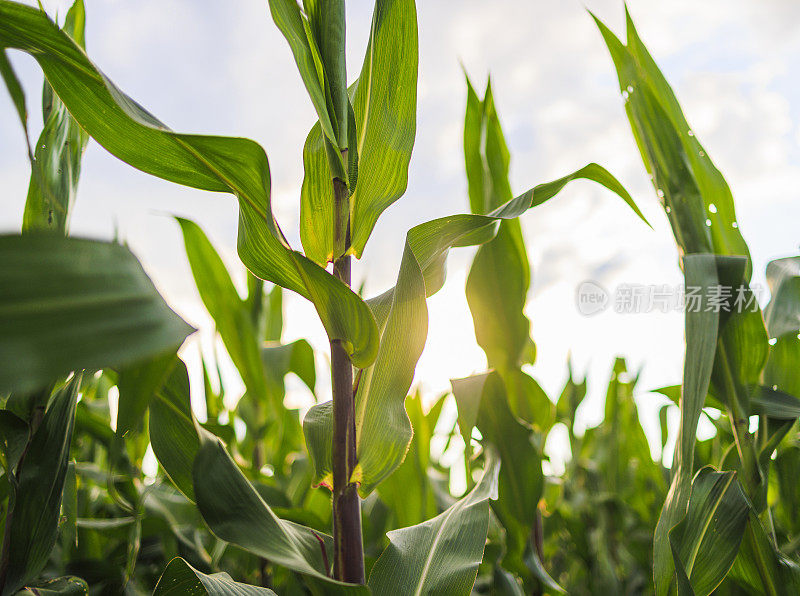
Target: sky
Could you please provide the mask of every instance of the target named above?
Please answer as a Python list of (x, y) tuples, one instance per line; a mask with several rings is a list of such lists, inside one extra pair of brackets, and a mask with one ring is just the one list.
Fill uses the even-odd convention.
[[(589, 182), (579, 182), (521, 218), (532, 266), (532, 286), (526, 310), (539, 356), (529, 371), (555, 399), (564, 383), (568, 354), (577, 373), (588, 373), (590, 393), (579, 415), (584, 426), (601, 420), (604, 390), (615, 355), (627, 357), (630, 370), (642, 369), (636, 400), (648, 435), (657, 442), (657, 410), (664, 401), (649, 390), (681, 382), (684, 319), (679, 311), (619, 314), (612, 309), (587, 317), (576, 308), (576, 291), (587, 279), (611, 291), (623, 285), (678, 285), (681, 281), (674, 241), (630, 134), (612, 63), (587, 7), (619, 33), (624, 25), (623, 3), (617, 0), (554, 1), (532, 0), (419, 0), (418, 5), (420, 56), (416, 141), (406, 194), (383, 214), (353, 275), (357, 286), (364, 280), (367, 296), (394, 285), (407, 229), (421, 222), (468, 210), (462, 143), (466, 89), (462, 67), (481, 89), (491, 72), (493, 92), (511, 154), (511, 183), (516, 194), (594, 161), (606, 166), (628, 189), (655, 229), (644, 226), (616, 196)], [(754, 259), (754, 284), (765, 286), (763, 271), (769, 260), (798, 253), (800, 212), (800, 4), (791, 0), (630, 1), (628, 5), (639, 32), (676, 92), (693, 130), (733, 189), (739, 225)], [(301, 156), (305, 137), (316, 119), (287, 45), (270, 18), (266, 0), (87, 0), (87, 54), (116, 84), (176, 131), (251, 137), (266, 149), (270, 162), (275, 215), (291, 244), (298, 248), (299, 192), (303, 174)], [(71, 235), (110, 239), (117, 235), (129, 245), (172, 307), (201, 331), (182, 348), (188, 363), (196, 365), (201, 344), (208, 351), (213, 328), (193, 285), (175, 215), (195, 219), (212, 239), (244, 291), (244, 271), (236, 256), (237, 204), (232, 196), (189, 189), (139, 173), (91, 142), (85, 155), (78, 197), (71, 223)], [(476, 342), (463, 288), (474, 248), (451, 252), (446, 287), (429, 300), (429, 335), (414, 381), (430, 399), (447, 390), (450, 379), (484, 371), (486, 361)], [(0, 233), (20, 229), (29, 171), (18, 121), (6, 96), (0, 93), (0, 175), (7, 195), (0, 216)], [(329, 396), (322, 368), (328, 343), (311, 305), (300, 297), (286, 299), (285, 340), (307, 336), (320, 351), (319, 399)], [(359, 73), (366, 44), (373, 2), (348, 0), (348, 73)], [(14, 52), (11, 57), (27, 92), (33, 135), (39, 134), (41, 74), (32, 58)], [(50, 14), (65, 14), (66, 2), (43, 1)], [(242, 388), (231, 366), (224, 367), (233, 394)], [(291, 384), (295, 404), (308, 401), (297, 383)]]

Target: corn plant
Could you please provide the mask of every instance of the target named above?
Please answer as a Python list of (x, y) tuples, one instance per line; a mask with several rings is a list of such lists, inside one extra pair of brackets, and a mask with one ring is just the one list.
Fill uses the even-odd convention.
[[(473, 319), (477, 341), (486, 354), (490, 373), (451, 381), (458, 408), (458, 425), (466, 446), (467, 479), (471, 479), (470, 463), (472, 430), (477, 427), (484, 445), (492, 445), (500, 455), (502, 465), (499, 475), (498, 499), (492, 503), (492, 509), (504, 531), (503, 555), (494, 572), (496, 577), (513, 586), (520, 582), (525, 593), (540, 593), (545, 590), (564, 592), (548, 573), (544, 562), (544, 534), (542, 513), (537, 505), (544, 496), (545, 478), (542, 468), (543, 448), (549, 431), (556, 421), (557, 408), (536, 381), (522, 370), (522, 365), (534, 363), (536, 349), (530, 334), (530, 322), (524, 313), (530, 284), (530, 267), (519, 220), (502, 221), (494, 238), (478, 248), (467, 279), (466, 294)], [(464, 153), (471, 211), (477, 214), (489, 212), (513, 197), (508, 178), (510, 160), (490, 82), (481, 100), (468, 79), (464, 131)]]
[[(319, 121), (309, 133), (303, 155), (305, 174), (301, 196), (301, 252), (290, 246), (271, 213), (269, 164), (263, 148), (248, 139), (175, 133), (122, 91), (90, 61), (80, 44), (59, 28), (42, 11), (7, 0), (0, 0), (0, 47), (25, 51), (38, 62), (50, 87), (82, 130), (115, 156), (146, 173), (189, 187), (235, 195), (239, 208), (238, 255), (252, 275), (305, 297), (313, 303), (330, 340), (332, 401), (311, 408), (302, 426), (315, 471), (314, 484), (330, 488), (333, 536), (278, 515), (231, 456), (213, 427), (200, 426), (188, 405), (186, 368), (165, 350), (138, 351), (130, 361), (125, 427), (130, 429), (149, 409), (151, 438), (161, 465), (179, 490), (194, 503), (214, 536), (274, 565), (300, 574), (306, 587), (315, 592), (469, 594), (482, 556), (489, 525), (488, 501), (496, 495), (499, 461), (490, 445), (483, 454), (483, 474), (467, 494), (427, 522), (388, 532), (388, 544), (365, 576), (360, 503), (401, 466), (413, 436), (404, 404), (427, 333), (426, 298), (442, 287), (449, 248), (484, 243), (494, 238), (498, 227), (556, 195), (571, 179), (591, 179), (618, 194), (638, 213), (629, 195), (607, 171), (594, 164), (516, 196), (501, 196), (473, 214), (455, 215), (424, 223), (409, 230), (395, 287), (367, 301), (350, 289), (352, 257), (361, 258), (377, 218), (405, 192), (416, 119), (417, 37), (416, 9), (413, 0), (377, 0), (363, 67), (357, 79), (348, 88), (345, 67), (344, 0), (315, 1), (269, 0), (271, 16), (289, 44)], [(208, 279), (194, 271), (200, 292), (252, 397), (260, 393), (252, 347), (243, 345), (244, 308), (223, 278)], [(231, 584), (230, 576), (207, 575), (179, 558), (169, 564), (156, 589), (158, 594), (184, 591), (269, 593), (266, 588)], [(81, 360), (79, 350), (29, 381), (29, 386), (53, 373), (118, 364), (106, 344), (106, 358)], [(254, 458), (278, 456), (262, 435), (269, 432), (260, 413), (252, 412)], [(120, 458), (125, 435), (118, 425), (112, 464)], [(27, 379), (14, 375), (7, 383), (17, 391)], [(273, 413), (284, 431), (293, 424)], [(15, 591), (19, 584), (15, 579), (5, 590)], [(18, 336), (33, 341), (26, 328)], [(182, 221), (185, 238), (192, 227)], [(136, 342), (125, 342), (126, 355)]]
[[(762, 314), (749, 285), (752, 270), (748, 248), (739, 230), (731, 190), (686, 121), (675, 96), (639, 36), (626, 11), (627, 44), (623, 44), (603, 23), (596, 21), (615, 64), (628, 118), (644, 163), (669, 220), (681, 255), (687, 290), (686, 353), (683, 383), (676, 397), (682, 414), (669, 488), (654, 535), (654, 577), (656, 594), (666, 594), (676, 587), (679, 593), (708, 594), (717, 589), (723, 593), (795, 594), (800, 588), (800, 577), (792, 525), (784, 529), (776, 523), (777, 513), (796, 503), (796, 495), (786, 490), (788, 462), (797, 438), (796, 421), (800, 411), (797, 389), (798, 335), (800, 328), (796, 257), (771, 262), (767, 271), (773, 298)], [(696, 444), (697, 424), (704, 408), (716, 409), (715, 423), (719, 435), (711, 450)], [(689, 308), (688, 289), (697, 289), (698, 302)], [(770, 485), (783, 487), (782, 491), (770, 499)], [(779, 545), (779, 538), (791, 540), (789, 545)]]

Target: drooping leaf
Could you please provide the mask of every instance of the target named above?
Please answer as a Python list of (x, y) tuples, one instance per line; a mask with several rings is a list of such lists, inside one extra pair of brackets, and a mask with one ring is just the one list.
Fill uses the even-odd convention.
[(323, 582), (327, 593), (368, 593), (365, 587), (333, 581), (328, 575), (327, 561), (333, 560), (328, 556), (332, 549), (332, 541), (330, 537), (303, 526), (279, 519), (263, 500), (253, 486), (244, 476), (218, 440), (207, 436), (201, 444), (193, 465), (193, 483), (197, 505), (205, 521), (215, 535), (275, 564), (283, 566)]
[(68, 467), (70, 445), (72, 440), (78, 389), (82, 377), (79, 373), (71, 379), (68, 384), (56, 392), (37, 430), (31, 439), (26, 453), (17, 471), (17, 485), (9, 508), (11, 512), (6, 521), (8, 568), (2, 595), (12, 594), (37, 576), (47, 562), (57, 537), (63, 489)]
[(326, 271), (289, 247), (272, 215), (270, 200), (270, 178), (267, 157), (260, 145), (247, 139), (174, 133), (120, 90), (92, 64), (78, 45), (50, 21), (45, 14), (30, 7), (6, 0), (0, 0), (0, 45), (25, 51), (36, 59), (55, 92), (81, 127), (113, 155), (152, 175), (194, 188), (234, 194), (239, 200), (240, 210), (238, 247), (240, 258), (253, 274), (299, 293), (314, 303), (329, 336), (333, 339), (341, 339), (356, 366), (366, 366), (374, 360), (378, 346), (378, 333), (369, 309), (357, 295)]
[(489, 522), (489, 500), (497, 497), (497, 477), (500, 465), (497, 459), (491, 454), (487, 458), (482, 478), (469, 493), (438, 516), (421, 524), (389, 532), (387, 536), (390, 543), (375, 563), (370, 574), (368, 584), (374, 594), (396, 594), (400, 596), (430, 594), (469, 595), (476, 578), (478, 566), (482, 560)]
[[(358, 155), (358, 179), (350, 186), (352, 211), (351, 232), (352, 253), (360, 258), (376, 222), (383, 211), (402, 196), (406, 189), (409, 162), (415, 138), (417, 69), (418, 63), (416, 7), (414, 0), (378, 0), (375, 5), (368, 46), (359, 78), (350, 88), (355, 129), (348, 140), (349, 156)], [(305, 175), (301, 192), (301, 238), (307, 257), (322, 265), (332, 260), (336, 251), (334, 245), (333, 173), (330, 168), (322, 119), (309, 132), (303, 153)]]
[(271, 589), (236, 582), (226, 573), (204, 574), (193, 567), (182, 558), (174, 558), (169, 563), (160, 578), (154, 590), (154, 596), (267, 596), (276, 594)]
[[(67, 235), (71, 208), (74, 203), (81, 167), (82, 155), (89, 137), (72, 117), (46, 80), (43, 89), (43, 116), (44, 126), (34, 148), (34, 159), (31, 164), (32, 169), (23, 218), (23, 232), (34, 231), (47, 231)], [(80, 47), (85, 48), (85, 9), (83, 0), (76, 0), (67, 13), (63, 29)]]
[(668, 593), (675, 574), (675, 568), (669, 538), (669, 532), (685, 518), (690, 497), (697, 426), (709, 387), (716, 351), (719, 321), (719, 312), (706, 308), (707, 288), (718, 285), (717, 263), (720, 257), (699, 254), (684, 256), (683, 263), (686, 287), (700, 288), (701, 304), (696, 308), (686, 309), (685, 318), (686, 355), (684, 361), (684, 375), (680, 403), (681, 417), (672, 470), (671, 484), (657, 523), (654, 539), (654, 575), (656, 594), (660, 596)]
[[(541, 184), (485, 215), (463, 214), (436, 219), (416, 226), (408, 231), (397, 286), (368, 301), (382, 332), (380, 355), (374, 365), (363, 372), (356, 397), (356, 410), (363, 413), (363, 423), (356, 426), (359, 462), (353, 481), (360, 482), (363, 496), (400, 464), (411, 436), (411, 428), (402, 405), (410, 386), (417, 360), (422, 349), (427, 331), (427, 309), (424, 298), (438, 292), (444, 282), (446, 258), (450, 248), (479, 244), (493, 238), (498, 221), (517, 218), (530, 208), (543, 203), (557, 194), (571, 181), (582, 178), (595, 181), (623, 197), (631, 198), (615, 178), (599, 165), (590, 164), (579, 170), (552, 182)], [(315, 465), (317, 483), (324, 483), (331, 473), (332, 416), (331, 401), (311, 408), (304, 420), (304, 430)], [(368, 437), (375, 447), (364, 447), (364, 437)]]
[(737, 481), (735, 471), (719, 472), (708, 466), (701, 469), (693, 480), (685, 518), (671, 530), (669, 534), (679, 585), (688, 585), (692, 589), (689, 593), (698, 596), (707, 596), (724, 580), (737, 556), (749, 515), (749, 504)]
[(126, 247), (112, 243), (61, 237), (49, 235), (0, 236), (0, 326), (4, 330), (0, 342), (0, 360), (16, 364), (0, 368), (0, 390), (33, 390), (72, 370), (124, 366), (164, 352), (174, 351), (193, 330), (167, 306), (134, 256)]

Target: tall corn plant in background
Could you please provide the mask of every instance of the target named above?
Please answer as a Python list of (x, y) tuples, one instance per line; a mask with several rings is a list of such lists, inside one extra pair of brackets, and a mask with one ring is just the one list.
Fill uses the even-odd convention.
[[(366, 587), (359, 503), (400, 466), (412, 437), (412, 428), (403, 406), (426, 336), (426, 299), (443, 285), (445, 260), (450, 247), (478, 244), (493, 239), (499, 222), (514, 219), (558, 193), (571, 179), (588, 178), (608, 187), (636, 208), (618, 182), (599, 166), (589, 166), (553, 182), (535, 187), (513, 199), (509, 195), (473, 215), (455, 215), (418, 225), (408, 232), (396, 287), (366, 302), (349, 288), (351, 257), (360, 257), (379, 215), (404, 193), (415, 128), (417, 45), (415, 5), (411, 0), (377, 0), (366, 55), (359, 78), (350, 88), (346, 85), (344, 3), (305, 1), (301, 9), (293, 0), (270, 0), (271, 16), (288, 41), (319, 121), (310, 132), (304, 151), (301, 237), (305, 253), (291, 249), (271, 213), (269, 165), (262, 147), (246, 139), (174, 133), (125, 94), (94, 66), (77, 43), (36, 9), (4, 0), (0, 2), (0, 46), (27, 51), (37, 60), (54, 92), (83, 130), (114, 155), (145, 172), (190, 187), (233, 194), (239, 201), (239, 257), (253, 275), (295, 292), (313, 302), (331, 342), (332, 402), (313, 407), (304, 420), (304, 434), (315, 468), (315, 482), (332, 488), (333, 537), (278, 516), (239, 468), (212, 429), (199, 425), (185, 405), (180, 416), (168, 424), (150, 407), (151, 426), (160, 424), (166, 433), (158, 459), (178, 487), (195, 502), (206, 524), (217, 537), (272, 563), (302, 574), (311, 590), (324, 591), (468, 594), (481, 559), (489, 520), (488, 499), (495, 494), (499, 463), (488, 449), (482, 478), (466, 496), (429, 522), (389, 533), (389, 545), (372, 567)], [(139, 366), (134, 385), (163, 393), (165, 402), (187, 392), (188, 381), (180, 361), (171, 368), (160, 359)], [(159, 589), (165, 593), (186, 578), (208, 592), (216, 578), (196, 573), (178, 560), (168, 567)], [(214, 315), (215, 299), (194, 271), (205, 304)], [(149, 401), (143, 398), (133, 410), (143, 416)], [(324, 266), (333, 262), (332, 275)]]
[[(794, 527), (775, 525), (780, 507), (771, 506), (768, 494), (776, 472), (781, 497), (787, 497), (787, 463), (797, 439), (796, 421), (800, 411), (797, 376), (800, 301), (797, 294), (798, 258), (783, 259), (770, 263), (767, 272), (772, 292), (772, 300), (763, 314), (749, 286), (752, 271), (748, 248), (739, 230), (730, 189), (689, 126), (670, 87), (644, 45), (626, 11), (627, 46), (599, 21), (597, 23), (613, 58), (632, 131), (678, 244), (686, 283), (686, 359), (679, 401), (681, 417), (669, 491), (656, 528), (654, 546), (654, 577), (657, 594), (666, 594), (676, 586), (679, 593), (708, 594), (718, 588), (726, 593), (740, 589), (763, 594), (795, 594), (800, 588), (800, 567), (796, 564), (797, 547), (779, 546), (778, 539), (794, 535)], [(725, 415), (715, 422), (721, 442), (721, 458), (697, 469), (696, 430), (703, 407), (710, 407)], [(751, 431), (751, 417), (759, 420), (755, 432)], [(693, 304), (688, 292), (697, 294)]]

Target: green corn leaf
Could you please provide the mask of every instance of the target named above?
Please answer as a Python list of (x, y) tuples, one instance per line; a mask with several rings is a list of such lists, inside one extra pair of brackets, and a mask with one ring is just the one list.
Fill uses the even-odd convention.
[(244, 476), (218, 440), (207, 437), (202, 442), (193, 465), (194, 490), (198, 507), (205, 521), (215, 535), (273, 563), (299, 572), (320, 583), (328, 593), (346, 593), (350, 594), (369, 593), (366, 587), (347, 584), (333, 580), (328, 576), (332, 539), (307, 527), (279, 519), (263, 500), (253, 486)]
[(167, 379), (176, 363), (176, 355), (169, 352), (150, 359), (144, 362), (123, 368), (119, 373), (118, 381), (119, 397), (116, 430), (117, 439), (115, 449), (120, 449), (124, 438), (130, 433), (139, 430), (140, 425), (151, 400)]
[(71, 379), (68, 384), (56, 392), (38, 428), (32, 437), (23, 461), (17, 471), (17, 485), (9, 507), (10, 513), (5, 521), (7, 539), (4, 545), (8, 559), (7, 574), (2, 592), (3, 596), (12, 594), (37, 576), (47, 562), (57, 537), (63, 489), (67, 473), (74, 423), (78, 389), (82, 378), (80, 373)]
[(764, 312), (765, 321), (771, 338), (780, 338), (788, 334), (796, 336), (800, 331), (800, 257), (788, 257), (783, 259), (773, 260), (768, 264), (766, 274), (772, 297)]
[(352, 252), (360, 258), (380, 214), (403, 195), (407, 187), (408, 167), (415, 138), (418, 58), (417, 19), (415, 2), (411, 0), (376, 0), (369, 42), (361, 72), (353, 93), (353, 108), (357, 133), (358, 169), (358, 181), (352, 199)]
[(489, 518), (488, 501), (497, 497), (497, 477), (500, 465), (496, 457), (490, 454), (486, 460), (483, 477), (469, 493), (438, 516), (421, 524), (389, 532), (387, 536), (390, 543), (375, 563), (370, 574), (368, 584), (375, 594), (396, 594), (400, 596), (429, 594), (470, 595), (476, 577), (478, 566), (482, 559), (488, 530)]
[[(259, 403), (267, 403), (270, 396), (267, 386), (260, 354), (259, 343), (248, 306), (240, 297), (222, 260), (205, 234), (197, 224), (187, 219), (177, 218), (182, 231), (187, 255), (196, 286), (204, 305), (213, 319), (218, 332), (247, 389), (248, 397)], [(280, 405), (271, 402), (272, 406)]]
[(764, 386), (760, 386), (753, 389), (753, 395), (751, 395), (751, 403), (754, 412), (765, 415), (769, 417), (784, 420), (795, 419), (800, 417), (800, 399), (794, 396), (773, 388)]
[(790, 257), (770, 262), (767, 267), (767, 279), (772, 295), (771, 299), (764, 311), (764, 315), (769, 335), (772, 339), (767, 362), (761, 376), (761, 384), (791, 396), (800, 396), (800, 368), (796, 365), (800, 360), (800, 257)]
[(195, 501), (192, 473), (193, 466), (202, 439), (213, 436), (197, 423), (191, 408), (189, 376), (186, 366), (181, 360), (177, 360), (166, 382), (160, 387), (150, 405), (149, 434), (154, 453), (164, 471), (178, 489), (190, 500)]
[(33, 390), (72, 370), (89, 369), (129, 365), (155, 355), (175, 350), (193, 330), (166, 305), (134, 256), (126, 247), (112, 243), (48, 235), (0, 236), (0, 326), (3, 330), (0, 346), (0, 359), (16, 363), (0, 369), (0, 390)]
[(348, 99), (346, 77), (345, 44), (345, 0), (303, 0), (303, 5), (308, 25), (321, 59), (328, 112), (335, 123), (337, 136), (334, 140), (337, 148), (343, 149), (348, 147)]
[[(336, 77), (340, 72), (326, 72), (322, 54), (319, 46), (315, 28), (324, 26), (319, 20), (321, 11), (316, 2), (304, 2), (305, 8), (310, 3), (315, 10), (309, 14), (304, 14), (295, 0), (270, 0), (269, 4), (272, 17), (276, 25), (287, 40), (296, 62), (301, 76), (321, 123), (326, 136), (332, 144), (338, 145), (338, 122), (334, 111), (329, 103), (332, 99), (328, 77)], [(341, 8), (335, 11), (337, 19), (341, 18), (341, 44), (344, 44), (343, 2), (337, 1)], [(325, 53), (330, 65), (332, 47), (328, 46)], [(316, 18), (314, 23), (309, 22), (312, 16)], [(340, 68), (344, 69), (344, 64), (339, 63)], [(330, 39), (331, 45), (337, 40)]]
[[(31, 176), (23, 218), (23, 231), (50, 231), (67, 236), (71, 208), (74, 203), (81, 167), (82, 156), (89, 137), (72, 117), (45, 79), (43, 91), (43, 113), (44, 127), (35, 145)], [(85, 48), (85, 9), (83, 0), (77, 0), (68, 11), (63, 29), (81, 48)]]
[[(613, 176), (597, 164), (590, 164), (579, 170), (553, 182), (541, 184), (485, 215), (463, 214), (441, 218), (415, 226), (408, 232), (397, 284), (394, 288), (368, 301), (381, 330), (381, 345), (376, 363), (363, 371), (356, 396), (356, 434), (358, 461), (352, 480), (359, 483), (362, 496), (366, 495), (401, 463), (412, 434), (411, 426), (403, 406), (427, 333), (427, 309), (424, 298), (440, 290), (444, 282), (446, 258), (450, 248), (478, 244), (493, 239), (498, 221), (517, 218), (529, 209), (552, 198), (572, 180), (583, 178), (595, 181), (615, 192), (627, 201), (630, 197)], [(304, 419), (304, 431), (315, 466), (317, 484), (330, 484), (332, 472), (332, 402), (327, 402), (311, 408)]]
[[(654, 577), (657, 596), (668, 594), (676, 572), (669, 537), (669, 532), (685, 518), (690, 497), (697, 426), (710, 384), (716, 349), (720, 314), (700, 303), (700, 308), (687, 309), (685, 316), (686, 355), (684, 362), (684, 376), (682, 393), (680, 399), (681, 418), (672, 470), (671, 484), (656, 527), (654, 539)], [(686, 287), (700, 288), (701, 301), (709, 299), (707, 289), (718, 284), (718, 264), (722, 257), (701, 254), (685, 256), (683, 260)]]
[(431, 463), (430, 444), (445, 398), (441, 397), (426, 415), (423, 410), (421, 394), (417, 393), (406, 399), (406, 410), (414, 430), (413, 436), (403, 463), (387, 478), (383, 481), (378, 489), (381, 500), (391, 508), (394, 515), (395, 527), (405, 527), (421, 523), (437, 515), (437, 502), (428, 474)]
[(174, 133), (120, 90), (90, 62), (80, 47), (67, 35), (61, 31), (40, 11), (8, 0), (0, 0), (0, 46), (20, 49), (32, 55), (42, 68), (49, 83), (82, 128), (112, 154), (137, 168), (157, 177), (195, 188), (234, 194), (240, 203), (239, 253), (243, 262), (253, 274), (299, 293), (314, 303), (330, 338), (342, 340), (355, 366), (366, 366), (374, 360), (378, 346), (378, 332), (369, 309), (357, 295), (325, 270), (289, 248), (272, 215), (270, 200), (270, 181), (268, 161), (262, 147), (247, 139)]
[(302, 339), (286, 344), (268, 344), (261, 348), (261, 359), (268, 376), (273, 383), (280, 384), (280, 396), (284, 396), (283, 379), (290, 372), (295, 374), (308, 388), (313, 394), (315, 390), (316, 378), (316, 369), (313, 348), (307, 341)]
[(29, 428), (27, 423), (9, 410), (0, 410), (0, 464), (7, 475), (10, 475), (15, 469), (23, 453), (28, 440)]
[[(418, 60), (417, 24), (415, 0), (376, 0), (368, 46), (359, 78), (350, 88), (354, 121), (354, 129), (349, 140), (349, 157), (357, 156), (358, 179), (351, 175), (351, 230), (352, 252), (360, 258), (377, 220), (383, 211), (402, 196), (407, 187), (408, 167), (416, 133), (416, 95)], [(324, 133), (324, 121), (320, 120), (311, 130), (304, 146), (303, 157), (305, 174), (301, 194), (301, 238), (307, 257), (322, 265), (335, 257), (332, 173), (328, 162)]]
[(792, 445), (778, 451), (773, 464), (773, 473), (776, 481), (778, 498), (773, 509), (777, 523), (782, 527), (786, 528), (790, 535), (797, 535), (800, 531), (800, 446)]
[(34, 583), (19, 591), (15, 596), (81, 596), (89, 594), (89, 588), (86, 582), (81, 578), (72, 576), (68, 576)]
[(754, 510), (751, 508), (745, 533), (738, 555), (730, 572), (730, 577), (752, 594), (768, 594), (772, 596), (791, 596), (800, 592), (800, 566), (778, 550), (764, 529)]
[(509, 407), (507, 390), (503, 379), (499, 373), (494, 372), (451, 381), (456, 402), (460, 411), (464, 402), (471, 408), (477, 397), (479, 402), (476, 425), (482, 436), (484, 444), (491, 444), (499, 456), (502, 465), (499, 475), (498, 499), (491, 505), (506, 530), (507, 552), (503, 562), (507, 569), (518, 572), (524, 571), (523, 555), (536, 517), (538, 503), (542, 496), (544, 480), (541, 464), (541, 454), (533, 443), (532, 431), (516, 418)]
[(737, 556), (748, 519), (750, 509), (749, 504), (736, 479), (736, 472), (720, 472), (707, 465), (699, 471), (693, 480), (685, 518), (668, 533), (678, 578), (679, 594), (690, 594), (694, 596), (706, 596), (714, 591), (727, 575)]
[[(486, 353), (489, 368), (512, 369), (519, 366), (529, 341), (530, 323), (523, 312), (530, 283), (530, 269), (519, 220), (509, 220), (501, 223), (496, 238), (480, 247), (473, 261), (467, 281), (466, 293), (474, 324), (477, 342)], [(482, 102), (478, 97), (467, 77), (467, 104), (464, 129), (464, 149), (471, 211), (480, 215), (489, 212), (511, 199), (513, 195), (508, 180), (509, 156), (489, 82)]]
[(800, 396), (800, 370), (797, 366), (797, 362), (800, 362), (800, 337), (789, 335), (777, 339), (775, 345), (771, 346), (768, 360), (762, 375), (762, 382), (769, 386), (773, 386), (785, 393), (796, 396)]
[[(424, 347), (427, 331), (426, 291), (423, 274), (408, 244), (402, 261), (397, 285), (390, 302), (379, 297), (369, 303), (382, 330), (380, 348), (375, 364), (362, 372), (355, 399), (355, 420), (358, 463), (354, 471), (352, 480), (360, 483), (359, 491), (365, 496), (402, 463), (412, 436), (412, 428), (403, 404), (413, 379), (414, 370)], [(303, 422), (308, 443), (317, 471), (316, 483), (332, 487), (332, 411), (329, 403), (313, 407)]]
[(203, 519), (218, 537), (264, 558), (320, 581), (325, 590), (340, 590), (347, 593), (361, 593), (364, 589), (332, 581), (327, 577), (326, 562), (332, 549), (330, 537), (305, 527), (278, 518), (235, 464), (217, 438), (197, 424), (191, 411), (188, 376), (185, 365), (180, 362), (151, 405), (150, 432), (153, 449), (164, 470), (178, 488), (190, 499), (196, 502)]
[(226, 573), (204, 574), (193, 567), (182, 558), (177, 557), (170, 561), (160, 578), (154, 590), (153, 596), (267, 596), (276, 594), (271, 589), (236, 582)]
[[(602, 22), (595, 18), (615, 65), (627, 115), (644, 163), (665, 209), (677, 241), (684, 253), (710, 253), (749, 256), (749, 250), (738, 228), (731, 191), (722, 175), (709, 158), (688, 124), (673, 92), (639, 37), (626, 10), (627, 46), (623, 44)], [(746, 280), (750, 279), (751, 270), (748, 262)]]
[(0, 48), (0, 77), (2, 77), (25, 133), (26, 140), (29, 144), (27, 133), (28, 133), (28, 114), (25, 96), (20, 82), (12, 67), (5, 49)]
[(302, 79), (321, 123), (325, 138), (322, 142), (324, 156), (336, 177), (346, 182), (348, 171), (340, 150), (347, 149), (347, 134), (349, 129), (348, 112), (348, 99), (346, 86), (344, 0), (335, 0), (324, 8), (319, 0), (303, 0), (303, 8), (294, 0), (270, 0), (270, 10), (275, 23), (288, 42)]

